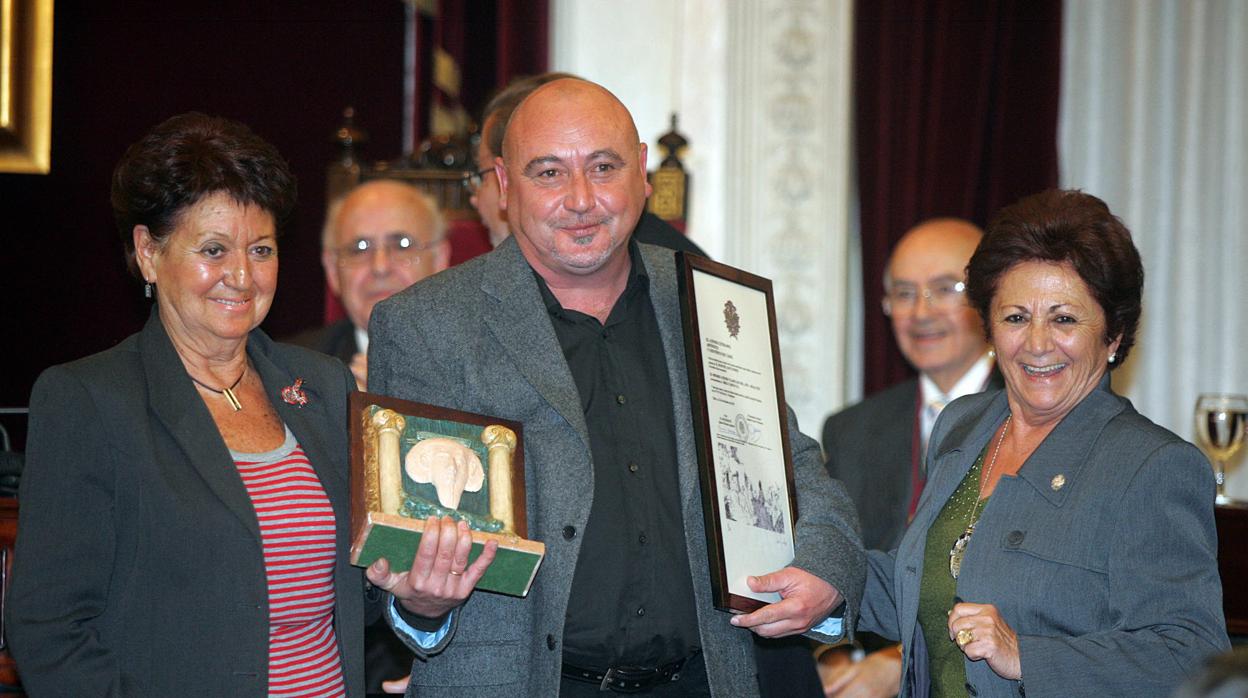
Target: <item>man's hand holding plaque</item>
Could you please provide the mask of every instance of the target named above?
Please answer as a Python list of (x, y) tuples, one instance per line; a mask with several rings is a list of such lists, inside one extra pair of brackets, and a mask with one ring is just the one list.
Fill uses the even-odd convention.
[(781, 637), (803, 633), (827, 617), (842, 600), (840, 593), (828, 582), (802, 569), (790, 566), (769, 574), (747, 577), (747, 583), (752, 591), (759, 593), (778, 593), (783, 599), (764, 606), (750, 613), (733, 616), (730, 621), (733, 625), (750, 629), (761, 637)]
[(366, 575), (372, 584), (394, 595), (407, 611), (428, 618), (440, 618), (464, 602), (494, 560), (498, 546), (497, 541), (487, 541), (481, 554), (470, 565), (467, 558), (474, 542), (466, 521), (455, 522), (447, 516), (441, 519), (432, 516), (425, 520), (423, 534), (411, 567), (407, 572), (392, 572), (386, 558), (380, 558), (367, 568)]

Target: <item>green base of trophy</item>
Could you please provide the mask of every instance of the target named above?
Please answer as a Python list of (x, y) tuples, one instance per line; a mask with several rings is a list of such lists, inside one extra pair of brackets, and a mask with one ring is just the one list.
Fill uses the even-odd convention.
[[(542, 543), (509, 535), (472, 531), (473, 545), (469, 555), (470, 564), (480, 555), (487, 541), (493, 540), (498, 543), (496, 557), (477, 585), (477, 589), (520, 597), (527, 595), (544, 555), (545, 547)], [(364, 524), (352, 545), (350, 563), (365, 568), (380, 558), (388, 559), (392, 571), (401, 572), (410, 568), (423, 533), (425, 521), (377, 512), (369, 512)]]

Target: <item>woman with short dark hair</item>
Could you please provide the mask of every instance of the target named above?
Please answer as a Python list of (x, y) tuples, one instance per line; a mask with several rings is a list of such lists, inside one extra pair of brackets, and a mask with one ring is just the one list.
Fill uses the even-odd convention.
[(362, 694), (363, 575), (348, 564), (346, 398), (355, 383), (343, 365), (312, 351), (274, 343), (258, 328), (272, 304), (278, 273), (278, 227), (295, 206), (295, 180), (277, 150), (240, 123), (193, 113), (170, 118), (129, 148), (113, 174), (112, 204), (128, 263), (155, 301), (147, 326), (111, 350), (45, 371), (34, 387), (7, 630), (26, 690), (33, 695), (95, 695), (334, 696)]
[(953, 401), (938, 417), (927, 454), (928, 479), (913, 521), (896, 552), (873, 551), (859, 628), (903, 641), (902, 696), (1168, 695), (1205, 657), (1229, 647), (1222, 610), (1213, 515), (1214, 485), (1210, 465), (1195, 447), (1142, 416), (1110, 389), (1109, 371), (1121, 365), (1133, 343), (1141, 305), (1144, 268), (1128, 231), (1101, 200), (1081, 192), (1052, 190), (1028, 197), (1000, 211), (967, 266), (969, 302), (979, 311), (1006, 387)]

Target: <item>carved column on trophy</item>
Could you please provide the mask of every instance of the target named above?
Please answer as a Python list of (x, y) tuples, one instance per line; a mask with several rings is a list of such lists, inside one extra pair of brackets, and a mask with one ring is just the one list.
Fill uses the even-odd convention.
[(647, 203), (647, 210), (683, 232), (686, 228), (690, 177), (684, 168), (680, 158), (680, 153), (690, 142), (677, 131), (678, 116), (674, 112), (671, 116), (671, 130), (659, 138), (658, 145), (664, 157), (657, 170), (649, 174), (649, 180), (653, 188), (653, 192)]
[(400, 513), (402, 485), (400, 436), (405, 426), (405, 420), (400, 414), (388, 409), (377, 410), (372, 419), (372, 425), (376, 430), (378, 446), (377, 450), (378, 468), (378, 489), (381, 511), (388, 514), (396, 514)]
[(513, 431), (500, 425), (489, 425), (482, 431), (481, 439), (488, 449), (490, 508), (491, 515), (503, 523), (503, 532), (515, 535), (515, 519), (512, 498), (512, 453), (516, 445), (516, 437)]

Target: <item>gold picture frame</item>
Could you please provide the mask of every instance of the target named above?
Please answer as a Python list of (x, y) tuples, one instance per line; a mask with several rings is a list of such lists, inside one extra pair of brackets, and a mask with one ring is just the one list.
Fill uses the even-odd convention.
[(53, 51), (53, 0), (0, 0), (0, 173), (48, 174), (51, 166), (52, 57)]

